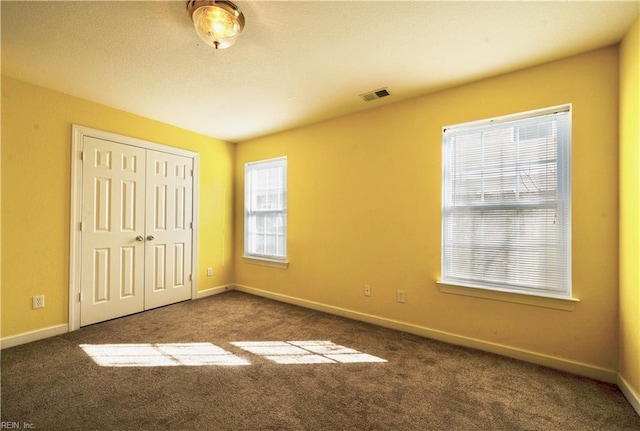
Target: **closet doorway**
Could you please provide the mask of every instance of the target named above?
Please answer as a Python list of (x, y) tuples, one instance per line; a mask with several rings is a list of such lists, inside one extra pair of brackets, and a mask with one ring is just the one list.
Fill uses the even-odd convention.
[(78, 126), (73, 126), (73, 143), (70, 302), (70, 330), (91, 324), (186, 300), (195, 297), (196, 228), (195, 217), (198, 155), (188, 151)]

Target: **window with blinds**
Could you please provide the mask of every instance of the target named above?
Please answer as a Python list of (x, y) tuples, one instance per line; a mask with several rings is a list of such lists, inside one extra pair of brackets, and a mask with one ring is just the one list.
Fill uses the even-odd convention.
[(443, 170), (442, 283), (471, 287), (555, 297), (571, 297), (571, 175), (570, 171), (571, 123), (571, 106), (568, 105), (443, 128)]
[(284, 157), (245, 164), (245, 256), (284, 261), (286, 257), (287, 197), (287, 159)]

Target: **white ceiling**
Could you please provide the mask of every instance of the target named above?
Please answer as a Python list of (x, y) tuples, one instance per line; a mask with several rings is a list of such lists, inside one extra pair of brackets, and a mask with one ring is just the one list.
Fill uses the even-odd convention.
[[(246, 18), (246, 29), (232, 48), (217, 51), (200, 41), (186, 11), (186, 1), (44, 2), (1, 1), (2, 74), (225, 140), (237, 142), (431, 92), (436, 90), (572, 55), (619, 42), (640, 12), (640, 1), (511, 2), (381, 1), (236, 1)], [(392, 96), (366, 103), (358, 95), (387, 86)]]

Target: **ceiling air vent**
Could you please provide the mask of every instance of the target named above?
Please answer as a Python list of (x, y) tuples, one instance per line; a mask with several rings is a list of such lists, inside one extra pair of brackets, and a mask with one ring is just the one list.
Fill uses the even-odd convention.
[(377, 90), (376, 90), (362, 94), (360, 96), (363, 100), (368, 102), (369, 101), (375, 100), (384, 97), (389, 96), (390, 94), (389, 90), (386, 88), (382, 88)]

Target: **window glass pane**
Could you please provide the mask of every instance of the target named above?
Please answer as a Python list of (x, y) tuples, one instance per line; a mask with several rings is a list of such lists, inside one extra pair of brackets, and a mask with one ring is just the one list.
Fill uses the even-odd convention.
[(443, 137), (443, 281), (519, 291), (546, 293), (564, 296), (570, 296), (570, 113), (568, 105), (564, 109), (518, 116), (512, 120), (506, 118), (445, 129)]
[(245, 255), (281, 259), (286, 258), (286, 157), (258, 162), (245, 164)]

